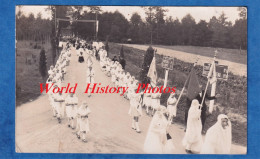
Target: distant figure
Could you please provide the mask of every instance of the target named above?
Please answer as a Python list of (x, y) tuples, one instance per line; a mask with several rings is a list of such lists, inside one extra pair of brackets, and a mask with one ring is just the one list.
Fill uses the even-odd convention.
[(208, 130), (206, 134), (205, 141), (202, 148), (201, 153), (202, 154), (230, 154), (231, 145), (232, 141), (232, 135), (231, 131), (232, 127), (231, 123), (227, 116), (223, 114), (220, 114), (216, 123), (210, 128)]
[(183, 139), (182, 143), (185, 148), (186, 152), (190, 154), (195, 152), (198, 153), (200, 152), (202, 144), (202, 134), (201, 136), (202, 125), (200, 117), (201, 113), (201, 110), (199, 109), (200, 105), (198, 101), (199, 100), (194, 99), (193, 101), (192, 99), (192, 103), (190, 108), (188, 114), (187, 126), (185, 135)]
[(114, 56), (112, 60), (114, 62), (118, 61), (117, 56)]
[(124, 71), (125, 69), (126, 62), (124, 58), (120, 57), (119, 58), (119, 62), (121, 65), (123, 69)]
[(80, 63), (83, 63), (84, 61), (84, 59), (83, 52), (80, 52), (78, 59), (79, 64)]

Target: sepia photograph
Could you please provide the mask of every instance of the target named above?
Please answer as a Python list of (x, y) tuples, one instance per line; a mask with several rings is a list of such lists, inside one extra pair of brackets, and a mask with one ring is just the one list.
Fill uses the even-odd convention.
[(20, 153), (46, 153), (121, 154), (192, 154), (196, 155), (211, 154), (247, 154), (247, 8), (239, 6), (235, 7), (226, 7), (206, 6), (202, 7), (162, 6), (101, 6), (35, 5), (16, 5), (15, 10), (15, 107), (15, 152)]

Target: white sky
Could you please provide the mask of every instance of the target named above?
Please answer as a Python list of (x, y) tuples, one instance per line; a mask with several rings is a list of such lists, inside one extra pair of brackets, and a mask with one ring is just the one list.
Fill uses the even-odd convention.
[[(217, 17), (223, 12), (225, 13), (227, 18), (228, 18), (227, 21), (231, 21), (234, 25), (235, 21), (235, 20), (239, 18), (238, 13), (239, 15), (239, 11), (237, 11), (237, 7), (164, 7), (169, 10), (166, 14), (167, 17), (172, 16), (175, 20), (177, 17), (180, 21), (186, 14), (190, 13), (197, 23), (201, 20), (205, 20), (208, 22), (212, 16), (216, 16)], [(142, 18), (143, 20), (145, 17), (145, 13), (144, 9), (140, 7), (130, 6), (103, 6), (100, 8), (104, 11), (113, 12), (117, 10), (121, 13), (129, 20), (134, 12), (137, 12)], [(36, 16), (41, 11), (43, 19), (44, 18), (49, 18), (51, 17), (50, 12), (46, 11), (47, 6), (22, 6), (21, 9), (24, 14), (28, 16), (31, 12), (32, 13)], [(18, 6), (15, 10), (17, 11)]]

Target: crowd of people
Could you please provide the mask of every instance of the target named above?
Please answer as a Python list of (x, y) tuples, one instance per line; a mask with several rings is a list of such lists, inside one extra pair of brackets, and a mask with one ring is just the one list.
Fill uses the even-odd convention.
[[(95, 69), (101, 69), (104, 74), (109, 77), (115, 87), (128, 87), (122, 98), (124, 98), (130, 102), (130, 107), (128, 113), (131, 117), (132, 122), (130, 127), (137, 133), (142, 133), (139, 124), (143, 109), (145, 109), (146, 114), (152, 117), (143, 148), (144, 153), (163, 153), (172, 154), (175, 150), (174, 142), (170, 133), (169, 132), (169, 128), (173, 122), (173, 120), (177, 113), (177, 102), (176, 93), (172, 93), (168, 98), (166, 107), (160, 104), (161, 93), (144, 93), (143, 91), (137, 92), (139, 82), (135, 77), (125, 70), (125, 59), (123, 65), (115, 57), (111, 60), (108, 56), (106, 51), (102, 42), (96, 42), (88, 43), (83, 40), (77, 40), (74, 42), (66, 42), (63, 44), (63, 48), (55, 66), (51, 66), (48, 72), (49, 76), (47, 83), (54, 83), (54, 88), (60, 86), (66, 75), (66, 67), (70, 64), (71, 54), (71, 48), (75, 47), (79, 63), (87, 62), (86, 77), (86, 83), (90, 85), (90, 89), (92, 89), (95, 82)], [(205, 141), (203, 142), (202, 134), (203, 126), (205, 122), (204, 115), (206, 107), (205, 103), (202, 99), (203, 91), (194, 99), (188, 103), (188, 109), (185, 116), (186, 120), (186, 124), (185, 135), (182, 141), (182, 143), (187, 153), (226, 154), (230, 153), (231, 143), (231, 124), (229, 118), (224, 114), (219, 115), (217, 123), (210, 128), (206, 134)], [(66, 98), (61, 92), (56, 94), (49, 90), (49, 99), (53, 114), (61, 124), (61, 119), (66, 116), (68, 127), (75, 129), (77, 137), (86, 143), (86, 134), (90, 131), (88, 118), (91, 111), (86, 101), (83, 101), (81, 105), (78, 103), (78, 99), (74, 93), (70, 93)], [(93, 62), (94, 59), (99, 62), (101, 68), (93, 68)], [(205, 97), (210, 100), (216, 97)], [(91, 91), (89, 91), (88, 97), (91, 97)]]

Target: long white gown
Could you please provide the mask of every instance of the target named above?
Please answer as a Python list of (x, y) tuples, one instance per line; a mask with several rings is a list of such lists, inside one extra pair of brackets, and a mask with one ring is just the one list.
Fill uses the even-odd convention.
[(164, 153), (164, 144), (166, 141), (166, 131), (167, 125), (168, 123), (166, 118), (165, 117), (161, 112), (157, 111), (153, 117), (153, 118), (150, 124), (147, 134), (144, 144), (144, 149), (143, 149), (145, 153), (154, 154), (160, 154)]
[[(230, 154), (231, 145), (232, 141), (232, 137), (231, 128), (232, 126), (230, 121), (226, 115), (222, 114), (221, 113), (218, 117), (218, 121), (210, 128), (208, 130), (206, 134), (205, 141), (202, 148), (201, 153), (202, 154)], [(221, 119), (224, 119), (222, 118), (228, 119), (228, 126), (224, 129), (221, 124)]]
[(202, 125), (200, 116), (201, 114), (201, 110), (199, 109), (199, 105), (198, 100), (193, 100), (190, 108), (188, 114), (187, 127), (185, 135), (183, 140), (182, 143), (185, 148), (190, 147), (190, 149), (192, 152), (199, 153), (201, 149), (203, 142), (201, 133), (202, 129)]

